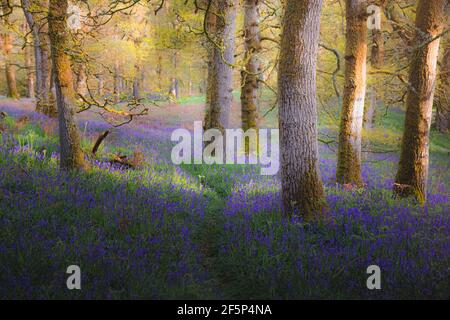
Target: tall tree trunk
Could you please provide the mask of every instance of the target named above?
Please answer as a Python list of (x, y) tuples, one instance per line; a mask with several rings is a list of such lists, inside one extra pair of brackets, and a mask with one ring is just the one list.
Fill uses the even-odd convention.
[(136, 54), (136, 59), (134, 65), (134, 74), (132, 84), (132, 93), (133, 97), (136, 101), (140, 99), (140, 91), (142, 76), (141, 63), (141, 59), (140, 55), (139, 57), (142, 40), (141, 38), (136, 38), (138, 39), (134, 39), (134, 43)]
[(104, 79), (102, 74), (98, 74), (96, 75), (97, 81), (97, 94), (99, 97), (103, 97), (104, 93)]
[(27, 97), (30, 98), (35, 98), (35, 78), (33, 70), (33, 55), (31, 47), (29, 44), (29, 35), (28, 37), (29, 29), (27, 23), (25, 22), (22, 27), (25, 37), (24, 56), (25, 66), (27, 74)]
[(37, 24), (35, 24), (35, 20), (32, 13), (30, 11), (30, 4), (29, 0), (21, 0), (22, 9), (23, 9), (27, 24), (31, 31), (33, 41), (34, 55), (35, 68), (36, 90), (37, 96), (36, 107), (36, 111), (43, 112), (39, 102), (42, 96), (42, 83), (43, 79), (42, 70), (41, 65), (42, 67), (42, 54), (40, 41), (39, 34), (39, 28)]
[(83, 169), (86, 165), (80, 143), (79, 133), (74, 118), (74, 109), (76, 104), (75, 91), (73, 87), (73, 76), (69, 56), (65, 53), (70, 41), (67, 28), (66, 16), (68, 4), (68, 0), (50, 0), (48, 17), (49, 33), (51, 44), (51, 48), (53, 67), (53, 71), (55, 78), (56, 99), (58, 110), (60, 145), (60, 166), (62, 170)]
[[(216, 90), (215, 88), (215, 68), (214, 64), (216, 51), (213, 42), (206, 40), (207, 60), (207, 67), (205, 103), (206, 103), (204, 125), (204, 129), (212, 128), (211, 124), (212, 104), (212, 92)], [(210, 36), (214, 36), (216, 31), (217, 17), (214, 13), (216, 9), (215, 2), (211, 2), (209, 12), (204, 13), (208, 15), (205, 17), (206, 21), (206, 31)]]
[(286, 214), (299, 214), (307, 218), (311, 218), (321, 214), (325, 205), (324, 191), (318, 165), (316, 81), (316, 66), (319, 38), (320, 20), (322, 0), (287, 0), (284, 14), (278, 77), (279, 99), (280, 156), (281, 160), (281, 174), (283, 207)]
[[(207, 110), (205, 118), (205, 129), (213, 128), (222, 129), (228, 128), (232, 104), (232, 82), (233, 70), (230, 64), (234, 64), (234, 58), (235, 28), (237, 8), (237, 0), (221, 0), (217, 2), (217, 14), (220, 18), (210, 19), (214, 20), (215, 28), (215, 32), (209, 35), (214, 38), (215, 44), (210, 50), (210, 58), (211, 64), (208, 76), (208, 101)], [(218, 47), (219, 44), (222, 48)]]
[(345, 82), (340, 126), (337, 168), (336, 178), (338, 183), (345, 184), (349, 184), (359, 186), (363, 185), (361, 174), (361, 138), (364, 110), (364, 104), (366, 88), (366, 68), (367, 46), (367, 18), (366, 14), (367, 0), (346, 0), (346, 43), (345, 66)]
[(445, 46), (445, 50), (442, 59), (439, 75), (439, 79), (438, 90), (435, 103), (436, 109), (436, 116), (435, 121), (437, 130), (442, 133), (450, 132), (450, 83), (449, 79), (450, 73), (450, 44), (447, 40), (447, 46)]
[(115, 104), (119, 103), (120, 99), (120, 82), (119, 65), (119, 61), (120, 60), (116, 59), (114, 64), (113, 87), (113, 98), (114, 104)]
[(158, 82), (157, 80), (158, 86), (158, 91), (161, 92), (162, 90), (162, 55), (158, 53), (157, 64), (156, 70), (157, 76)]
[(174, 70), (174, 77), (172, 77), (169, 92), (169, 94), (172, 98), (177, 99), (179, 98), (179, 89), (178, 70), (178, 51), (175, 51), (173, 55), (172, 56), (172, 63)]
[(415, 196), (419, 203), (424, 204), (426, 199), (429, 158), (429, 132), (431, 121), (434, 91), (436, 80), (436, 67), (438, 57), (440, 38), (430, 41), (443, 31), (445, 18), (448, 13), (448, 4), (446, 0), (419, 0), (416, 12), (416, 32), (414, 42), (416, 46), (411, 58), (409, 78), (409, 85), (406, 102), (406, 111), (404, 131), (402, 141), (399, 166), (395, 181), (394, 193), (402, 197)]
[(384, 39), (383, 35), (382, 30), (374, 29), (372, 31), (372, 37), (371, 58), (371, 63), (372, 67), (379, 69), (381, 68), (384, 62), (384, 54), (385, 50), (384, 45)]
[[(371, 47), (371, 52), (370, 59), (372, 68), (378, 69), (382, 68), (384, 62), (385, 48), (384, 41), (384, 37), (381, 29), (371, 29), (371, 38), (372, 42)], [(370, 100), (364, 113), (364, 127), (368, 129), (372, 128), (377, 106), (379, 102), (379, 95), (378, 88), (374, 86), (370, 88), (369, 97)], [(387, 1), (379, 1), (378, 4), (381, 8), (380, 11), (383, 12)]]
[(246, 60), (245, 71), (241, 71), (241, 89), (242, 127), (244, 131), (250, 128), (257, 128), (257, 107), (258, 103), (257, 98), (257, 93), (259, 85), (259, 73), (261, 72), (259, 56), (258, 55), (261, 48), (259, 25), (259, 15), (258, 0), (244, 0), (244, 28), (245, 50), (245, 62)]
[(75, 72), (76, 78), (75, 85), (75, 89), (76, 93), (80, 95), (85, 96), (88, 94), (87, 77), (86, 70), (86, 64), (83, 62), (78, 62), (77, 64), (76, 62)]
[[(16, 77), (16, 73), (14, 65), (12, 56), (13, 42), (13, 34), (11, 30), (7, 30), (1, 35), (3, 47), (3, 51), (5, 62), (5, 72), (7, 87), (7, 96), (15, 99), (19, 99), (19, 94), (17, 88)], [(3, 16), (2, 20), (6, 28), (8, 28), (9, 22), (9, 17), (13, 10), (9, 5), (9, 0), (2, 0), (1, 4)]]
[(134, 99), (139, 100), (140, 98), (140, 89), (139, 91), (140, 85), (140, 76), (141, 76), (140, 72), (140, 68), (138, 63), (136, 62), (134, 66), (135, 72), (135, 76), (134, 74), (132, 85), (132, 94)]
[(50, 49), (48, 33), (48, 26), (45, 19), (48, 9), (48, 0), (21, 0), (22, 6), (27, 23), (32, 32), (34, 49), (36, 76), (36, 90), (37, 96), (36, 107), (36, 111), (41, 112), (51, 117), (55, 117), (57, 113), (56, 107), (54, 102), (54, 98), (51, 92), (51, 76), (50, 53)]
[(368, 93), (369, 99), (368, 103), (366, 103), (366, 107), (364, 113), (364, 128), (369, 129), (373, 128), (373, 124), (376, 107), (378, 103), (376, 88), (372, 87)]

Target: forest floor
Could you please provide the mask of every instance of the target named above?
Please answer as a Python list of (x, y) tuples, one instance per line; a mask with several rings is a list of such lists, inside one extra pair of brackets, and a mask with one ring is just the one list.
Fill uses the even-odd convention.
[[(450, 136), (432, 132), (430, 148), (431, 153), (428, 201), (423, 208), (410, 199), (393, 199), (391, 191), (398, 161), (398, 153), (403, 121), (402, 110), (391, 110), (377, 120), (375, 128), (365, 132), (363, 174), (365, 188), (347, 190), (335, 184), (336, 143), (320, 144), (320, 169), (326, 189), (330, 220), (308, 223), (299, 219), (288, 220), (280, 215), (280, 184), (278, 176), (261, 176), (256, 165), (172, 165), (170, 156), (173, 143), (169, 140), (173, 129), (181, 127), (191, 129), (194, 120), (203, 119), (202, 103), (194, 99), (152, 108), (149, 115), (114, 130), (105, 140), (95, 157), (91, 157), (92, 168), (82, 173), (63, 173), (58, 170), (58, 138), (56, 121), (35, 113), (29, 100), (14, 101), (3, 99), (0, 103), (0, 110), (8, 114), (0, 123), (0, 298), (69, 298), (125, 299), (130, 298), (161, 299), (216, 299), (229, 298), (296, 299), (327, 298), (332, 299), (449, 298), (450, 224), (450, 170)], [(78, 116), (83, 148), (89, 152), (100, 133), (110, 127), (92, 112)], [(82, 290), (67, 290), (65, 270), (72, 264), (79, 265), (82, 273)], [(382, 276), (382, 290), (367, 290), (367, 266), (380, 265)], [(108, 163), (113, 153), (139, 159), (139, 166), (133, 170)], [(336, 124), (320, 119), (320, 136), (335, 141)], [(267, 127), (276, 127), (273, 111), (261, 124)], [(239, 106), (235, 104), (233, 124), (239, 123)]]

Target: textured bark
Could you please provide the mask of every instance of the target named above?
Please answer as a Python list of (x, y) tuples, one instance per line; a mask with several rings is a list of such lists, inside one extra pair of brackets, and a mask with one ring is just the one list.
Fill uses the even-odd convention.
[(318, 165), (316, 81), (316, 65), (319, 37), (320, 19), (322, 0), (307, 0), (303, 1), (287, 0), (283, 24), (278, 80), (279, 96), (279, 114), (281, 173), (283, 206), (285, 214), (301, 215), (307, 218), (316, 217), (322, 213), (325, 205), (324, 192)]
[(85, 96), (88, 94), (87, 77), (86, 71), (86, 67), (85, 63), (81, 62), (77, 63), (75, 69), (76, 69), (75, 73), (76, 77), (75, 88), (76, 93), (80, 95)]
[(68, 5), (67, 0), (50, 0), (48, 19), (52, 58), (55, 81), (56, 99), (58, 110), (60, 149), (60, 166), (62, 170), (84, 169), (86, 165), (80, 143), (80, 139), (77, 127), (74, 118), (74, 110), (76, 102), (75, 93), (73, 86), (73, 76), (69, 56), (65, 53), (69, 44), (69, 37), (67, 27), (66, 14)]
[(366, 107), (364, 113), (364, 128), (369, 129), (373, 128), (373, 123), (376, 107), (378, 103), (376, 90), (373, 86), (373, 88), (371, 88), (368, 95), (369, 95), (369, 100), (367, 104), (366, 102)]
[(27, 76), (27, 97), (30, 98), (35, 98), (35, 78), (33, 70), (33, 54), (32, 49), (29, 44), (29, 39), (28, 32), (29, 32), (27, 23), (25, 22), (23, 25), (23, 33), (25, 36), (24, 59)]
[(162, 55), (158, 53), (157, 64), (156, 70), (157, 76), (158, 82), (157, 80), (158, 86), (158, 91), (162, 92)]
[(399, 166), (395, 181), (394, 193), (402, 197), (415, 196), (419, 203), (424, 204), (426, 200), (426, 187), (428, 175), (429, 159), (429, 133), (432, 111), (440, 38), (430, 41), (442, 32), (444, 27), (445, 10), (448, 14), (448, 4), (446, 0), (437, 0), (431, 1), (419, 0), (416, 12), (416, 34), (413, 42), (417, 44), (411, 58), (409, 81), (410, 85), (407, 94), (405, 124), (402, 142)]
[[(13, 33), (10, 31), (5, 31), (1, 36), (2, 40), (5, 69), (5, 73), (7, 86), (7, 96), (15, 99), (19, 99), (19, 94), (17, 88), (16, 77), (16, 73), (12, 56), (13, 42)], [(4, 15), (2, 19), (5, 26), (8, 26), (10, 22), (9, 21), (10, 14), (12, 13), (12, 9), (8, 5), (9, 1), (5, 0), (2, 0), (1, 4), (2, 8), (2, 11)]]
[(447, 40), (447, 44), (445, 47), (444, 55), (443, 55), (440, 69), (439, 74), (439, 80), (437, 94), (435, 101), (436, 111), (436, 116), (435, 120), (436, 128), (439, 132), (443, 133), (450, 132), (450, 83), (449, 79), (450, 69), (450, 44)]
[(56, 107), (54, 102), (54, 98), (51, 92), (51, 76), (50, 53), (50, 49), (48, 33), (48, 26), (45, 19), (48, 8), (48, 0), (21, 0), (22, 6), (27, 23), (32, 32), (34, 49), (36, 76), (36, 111), (41, 112), (51, 117), (55, 117), (57, 113)]
[[(211, 123), (211, 112), (212, 114), (211, 106), (212, 92), (215, 91), (214, 85), (216, 85), (214, 80), (215, 76), (215, 68), (214, 64), (216, 51), (213, 43), (206, 40), (207, 58), (208, 58), (207, 65), (206, 95), (205, 99), (206, 105), (204, 124), (204, 129), (212, 128)], [(217, 16), (212, 13), (215, 9), (215, 4), (213, 1), (211, 4), (210, 11), (206, 18), (206, 32), (208, 32), (210, 36), (215, 34), (216, 28)]]
[[(385, 51), (384, 38), (382, 30), (373, 29), (371, 32), (371, 53), (370, 60), (372, 68), (379, 69), (383, 67), (384, 61)], [(369, 102), (364, 112), (364, 127), (368, 129), (373, 128), (373, 122), (376, 111), (376, 107), (381, 101), (379, 92), (375, 86), (370, 89), (369, 98)], [(383, 13), (386, 5), (386, 1), (379, 1), (375, 3), (380, 6)]]
[(120, 86), (119, 61), (120, 60), (116, 59), (114, 65), (113, 93), (114, 98), (113, 99), (113, 100), (115, 104), (119, 103), (120, 99)]
[(367, 18), (366, 14), (367, 2), (364, 0), (346, 0), (346, 42), (345, 65), (345, 82), (339, 136), (339, 144), (336, 179), (338, 183), (360, 186), (363, 184), (361, 173), (361, 138), (364, 110), (364, 105), (366, 86), (366, 68), (367, 46)]
[(169, 90), (169, 94), (172, 98), (177, 99), (179, 98), (179, 81), (177, 77), (178, 75), (178, 52), (174, 52), (172, 56), (172, 66), (173, 64), (174, 77), (171, 78), (171, 82)]
[(132, 94), (134, 99), (139, 100), (140, 98), (140, 67), (138, 63), (134, 64), (135, 74), (133, 78), (132, 89)]
[(139, 100), (141, 96), (140, 91), (142, 84), (142, 73), (143, 69), (141, 65), (142, 64), (141, 59), (142, 58), (138, 55), (141, 49), (142, 40), (141, 38), (137, 38), (135, 39), (134, 40), (134, 45), (136, 52), (136, 58), (134, 66), (134, 74), (132, 84), (132, 93), (133, 97), (135, 100)]
[[(232, 76), (233, 70), (230, 64), (234, 64), (234, 49), (235, 27), (237, 8), (237, 0), (216, 0), (217, 15), (221, 18), (209, 17), (211, 26), (214, 27), (215, 32), (209, 35), (215, 39), (215, 42), (222, 47), (213, 46), (209, 51), (210, 57), (210, 63), (208, 77), (207, 110), (205, 118), (205, 129), (214, 128), (221, 129), (228, 128), (232, 102)], [(209, 34), (212, 29), (208, 29)], [(210, 12), (210, 16), (214, 15)]]
[(39, 105), (39, 98), (42, 93), (42, 83), (43, 79), (42, 70), (41, 65), (42, 67), (42, 54), (40, 41), (39, 36), (39, 27), (35, 24), (33, 15), (30, 11), (30, 4), (29, 0), (21, 0), (22, 9), (23, 9), (27, 24), (31, 31), (33, 41), (34, 55), (35, 67), (36, 89), (37, 96), (38, 98), (36, 104), (36, 111), (41, 112), (42, 110)]
[(241, 71), (241, 93), (242, 123), (242, 127), (244, 131), (250, 128), (257, 128), (257, 107), (258, 103), (257, 98), (257, 93), (259, 85), (259, 74), (261, 71), (261, 66), (258, 54), (259, 54), (261, 47), (259, 24), (259, 15), (258, 0), (244, 0), (244, 29), (245, 51), (245, 62), (246, 60), (245, 71)]
[(104, 78), (102, 74), (98, 74), (96, 75), (97, 81), (97, 94), (99, 97), (103, 97), (104, 93)]
[(383, 35), (382, 30), (378, 30), (374, 29), (372, 33), (371, 60), (371, 66), (378, 69), (381, 68), (384, 62), (385, 49), (384, 44), (384, 39)]

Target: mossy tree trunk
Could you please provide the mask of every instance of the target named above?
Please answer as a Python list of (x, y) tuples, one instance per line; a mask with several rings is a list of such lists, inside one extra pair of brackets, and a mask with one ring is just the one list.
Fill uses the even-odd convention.
[(367, 0), (346, 0), (346, 42), (345, 65), (345, 81), (340, 126), (338, 155), (336, 179), (338, 183), (359, 186), (363, 185), (361, 174), (361, 139), (364, 110), (364, 105), (366, 89), (366, 69), (367, 47), (367, 18), (366, 14)]
[(80, 139), (78, 129), (75, 122), (74, 115), (76, 103), (75, 91), (73, 87), (73, 74), (71, 68), (70, 59), (66, 52), (70, 43), (69, 34), (68, 35), (66, 16), (68, 4), (68, 0), (50, 0), (48, 17), (49, 33), (51, 44), (51, 54), (52, 58), (56, 93), (56, 99), (58, 110), (60, 149), (60, 166), (62, 170), (84, 169), (86, 165), (80, 143)]
[(324, 191), (318, 166), (317, 123), (316, 80), (316, 63), (318, 50), (321, 8), (322, 0), (286, 0), (285, 16), (284, 14), (278, 79), (279, 101), (280, 157), (283, 207), (286, 215), (301, 215), (307, 218), (317, 217), (322, 213), (325, 205)]
[(447, 42), (441, 63), (439, 74), (438, 92), (435, 100), (436, 114), (435, 122), (437, 130), (442, 133), (446, 133), (450, 132), (450, 83), (449, 79), (450, 75), (450, 44), (448, 40)]
[(440, 37), (436, 38), (443, 30), (448, 9), (448, 4), (446, 0), (419, 0), (416, 12), (416, 19), (415, 23), (416, 31), (414, 42), (416, 46), (412, 54), (409, 75), (409, 85), (406, 102), (406, 112), (399, 166), (395, 180), (394, 193), (403, 197), (414, 196), (423, 205), (426, 200), (429, 159), (429, 133), (431, 121), (438, 55), (439, 51)]

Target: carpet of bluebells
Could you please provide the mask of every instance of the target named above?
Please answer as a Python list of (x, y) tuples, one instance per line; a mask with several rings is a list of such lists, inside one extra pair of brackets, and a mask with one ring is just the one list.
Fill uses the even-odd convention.
[[(332, 299), (357, 299), (450, 298), (450, 199), (449, 149), (432, 147), (428, 201), (423, 208), (410, 199), (393, 199), (391, 189), (398, 159), (397, 152), (365, 153), (363, 172), (366, 188), (350, 189), (336, 186), (334, 182), (336, 160), (334, 151), (324, 144), (320, 146), (322, 176), (326, 188), (330, 219), (320, 222), (305, 222), (298, 218), (288, 219), (280, 215), (280, 182), (277, 176), (260, 176), (257, 166), (173, 166), (170, 160), (172, 127), (166, 126), (155, 127), (140, 123), (118, 128), (106, 139), (96, 157), (89, 157), (92, 168), (82, 173), (63, 173), (58, 170), (58, 144), (55, 121), (18, 105), (2, 105), (0, 109), (9, 115), (0, 122), (0, 260), (0, 299), (88, 298), (107, 299), (200, 299), (204, 298), (299, 299), (325, 298)], [(84, 149), (89, 150), (99, 133), (108, 128), (107, 123), (87, 117), (78, 119)], [(144, 158), (143, 164), (134, 170), (109, 163), (107, 154), (118, 153), (131, 155), (137, 150)], [(82, 290), (67, 290), (65, 269), (72, 264), (79, 265), (82, 273)], [(374, 264), (381, 268), (382, 290), (368, 290), (366, 268)]]

